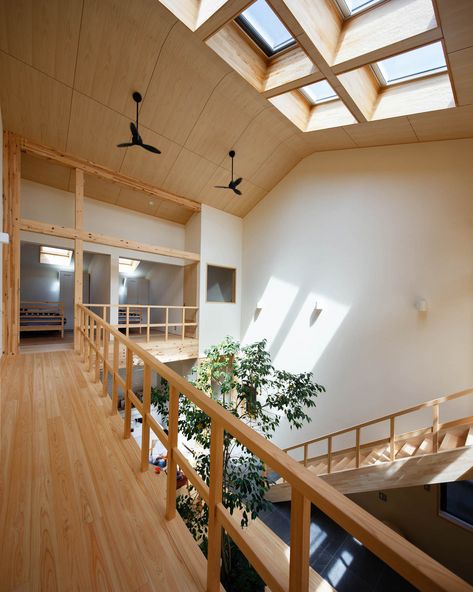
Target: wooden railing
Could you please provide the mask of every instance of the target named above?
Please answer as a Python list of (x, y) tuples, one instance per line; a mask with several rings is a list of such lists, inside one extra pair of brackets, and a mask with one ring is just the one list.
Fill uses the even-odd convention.
[[(310, 533), (311, 503), (315, 505), (416, 587), (429, 592), (447, 592), (473, 591), (472, 587), (312, 473), (278, 447), (227, 411), (216, 401), (210, 398), (138, 345), (80, 303), (76, 308), (79, 316), (79, 354), (96, 381), (102, 380), (102, 395), (107, 396), (110, 375), (112, 386), (112, 414), (117, 412), (118, 388), (123, 389), (125, 402), (123, 436), (128, 439), (131, 434), (131, 413), (133, 405), (142, 417), (141, 470), (148, 471), (150, 431), (154, 432), (168, 451), (166, 517), (169, 521), (176, 516), (176, 465), (180, 466), (209, 508), (207, 579), (207, 592), (220, 591), (220, 557), (222, 528), (227, 532), (273, 592), (306, 592), (309, 588)], [(268, 549), (271, 541), (248, 539), (236, 518), (232, 516), (222, 503), (223, 463), (223, 441), (225, 432), (230, 434), (288, 481), (292, 485), (290, 554), (288, 566), (276, 565)], [(186, 397), (211, 418), (210, 478), (208, 484), (200, 477), (178, 447), (179, 395)], [(151, 414), (151, 389), (153, 372), (168, 381), (170, 389), (168, 435)], [(142, 401), (133, 390), (133, 357), (137, 357), (142, 361), (143, 377)], [(121, 347), (126, 350), (126, 366), (124, 379), (119, 373), (118, 360)]]
[[(391, 461), (395, 460), (395, 445), (397, 441), (432, 434), (433, 452), (438, 452), (439, 446), (439, 432), (446, 427), (453, 427), (454, 422), (440, 423), (440, 408), (442, 404), (471, 395), (473, 395), (473, 387), (456, 393), (435, 399), (371, 420), (294, 445), (284, 449), (285, 453), (298, 450), (303, 450), (303, 462), (305, 466), (314, 459), (309, 457), (309, 446), (326, 441), (326, 455), (317, 455), (316, 458), (323, 457), (327, 459), (327, 472), (331, 473), (333, 455), (342, 453), (355, 452), (356, 468), (360, 468), (361, 460), (361, 450), (367, 447), (380, 446), (384, 444), (389, 445), (389, 457)], [(405, 433), (396, 434), (396, 418), (417, 412), (427, 408), (432, 408), (432, 425)], [(364, 428), (389, 421), (389, 436), (362, 444), (361, 430)], [(351, 433), (355, 432), (355, 447), (339, 450), (334, 450), (333, 442), (336, 437)], [(473, 423), (473, 417), (469, 418)]]
[[(89, 303), (83, 305), (93, 310), (103, 319), (110, 323), (111, 309), (115, 308), (118, 309), (118, 322), (111, 325), (119, 329), (124, 329), (127, 337), (130, 335), (130, 329), (139, 329), (140, 333), (142, 329), (146, 329), (146, 342), (150, 342), (151, 336), (151, 329), (157, 329), (164, 333), (165, 340), (168, 341), (170, 335), (175, 335), (183, 339), (186, 337), (186, 332), (192, 332), (192, 336), (196, 335), (198, 325), (197, 316), (199, 307), (191, 306), (161, 305), (117, 304), (99, 304)], [(153, 310), (161, 313), (164, 318), (162, 322), (151, 322)], [(179, 333), (173, 333), (172, 329), (179, 329)], [(191, 319), (187, 318), (190, 314)]]
[(20, 306), (20, 331), (57, 331), (61, 332), (61, 336), (64, 337), (64, 325), (65, 321), (64, 310), (64, 303), (60, 301), (59, 302), (45, 301), (21, 301)]

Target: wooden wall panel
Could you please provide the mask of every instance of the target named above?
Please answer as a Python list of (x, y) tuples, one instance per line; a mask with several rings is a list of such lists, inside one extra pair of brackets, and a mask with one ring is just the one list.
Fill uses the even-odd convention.
[(472, 38), (472, 46), (468, 48), (456, 51), (448, 55), (452, 75), (454, 82), (458, 103), (460, 105), (464, 105), (473, 104), (473, 36)]
[(473, 137), (473, 106), (466, 106), (435, 112), (430, 112), (408, 116), (408, 118), (414, 130), (419, 141), (428, 141), (448, 139), (467, 138)]
[(417, 137), (407, 117), (397, 117), (384, 120), (374, 121), (356, 125), (348, 126), (345, 129), (348, 135), (353, 139), (357, 146), (363, 147), (416, 142)]
[(470, 0), (436, 0), (448, 53), (469, 47), (473, 44), (473, 2)]

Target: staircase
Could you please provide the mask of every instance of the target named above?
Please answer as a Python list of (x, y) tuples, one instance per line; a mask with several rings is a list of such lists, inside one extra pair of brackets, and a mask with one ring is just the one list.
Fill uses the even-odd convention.
[[(308, 469), (341, 492), (345, 494), (426, 484), (431, 484), (473, 478), (473, 415), (441, 424), (439, 420), (440, 406), (448, 401), (472, 395), (473, 388), (438, 399), (373, 420), (287, 448), (284, 452), (292, 452), (298, 450), (303, 453), (304, 460), (300, 461)], [(397, 417), (413, 413), (425, 408), (432, 408), (433, 414), (432, 426), (397, 435), (395, 431), (395, 422)], [(362, 428), (389, 421), (390, 435), (383, 439), (361, 443)], [(267, 495), (267, 499), (273, 502), (289, 501), (291, 497), (291, 487), (283, 479), (279, 479), (271, 488)], [(334, 451), (334, 440), (338, 437), (354, 431), (356, 442), (355, 446)], [(310, 446), (326, 441), (327, 453), (310, 457)]]

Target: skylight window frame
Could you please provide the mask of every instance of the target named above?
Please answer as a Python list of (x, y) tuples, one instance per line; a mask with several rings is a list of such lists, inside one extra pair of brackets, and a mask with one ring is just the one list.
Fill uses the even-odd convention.
[[(119, 273), (126, 274), (130, 274), (134, 273), (140, 264), (142, 260), (137, 260), (126, 257), (119, 257)], [(127, 266), (127, 269), (124, 269), (123, 266)], [(131, 262), (131, 264), (129, 263), (127, 262)], [(126, 261), (126, 263), (123, 262)]]
[(352, 11), (347, 4), (345, 0), (333, 0), (336, 7), (342, 16), (344, 20), (347, 20), (376, 7), (389, 1), (390, 0), (366, 0), (361, 6), (356, 9)]
[[(244, 15), (243, 12), (234, 19), (237, 24), (249, 38), (264, 54), (269, 59), (280, 55), (285, 51), (294, 47), (297, 46), (297, 41), (292, 35), (290, 31), (291, 39), (273, 48), (268, 42), (248, 20)], [(287, 29), (286, 25), (281, 20), (281, 24)], [(276, 18), (280, 20), (278, 16), (275, 14)], [(274, 12), (271, 7), (269, 7), (272, 12)]]
[[(307, 85), (298, 89), (299, 92), (302, 96), (309, 104), (312, 107), (334, 101), (340, 99), (339, 95), (335, 93), (334, 95), (315, 101), (312, 99), (307, 91), (304, 90), (305, 87), (314, 85), (324, 81), (330, 84), (326, 80), (322, 80), (317, 82)], [(330, 86), (334, 92), (335, 92), (331, 84)]]
[[(412, 74), (400, 77), (387, 81), (384, 76), (378, 63), (403, 54), (397, 54), (371, 64), (370, 67), (379, 83), (382, 88), (388, 88), (410, 82), (416, 80), (430, 77), (449, 72), (447, 60), (445, 56), (445, 51), (444, 49), (445, 65), (438, 67), (425, 70)], [(401, 53), (408, 53), (439, 42), (433, 42)]]
[[(46, 245), (40, 245), (39, 254), (39, 260), (40, 264), (50, 265), (54, 265), (62, 267), (70, 267), (72, 259), (73, 253), (73, 249), (67, 249), (59, 247), (53, 247)], [(50, 258), (52, 260), (43, 260), (43, 258), (46, 259)]]

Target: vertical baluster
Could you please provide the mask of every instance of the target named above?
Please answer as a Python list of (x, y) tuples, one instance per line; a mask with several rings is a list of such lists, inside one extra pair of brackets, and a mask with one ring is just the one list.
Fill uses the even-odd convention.
[(126, 320), (125, 318), (126, 324), (126, 336), (129, 337), (129, 313), (130, 309), (129, 305), (126, 305)]
[(93, 350), (92, 345), (95, 341), (95, 321), (91, 316), (90, 321), (90, 328), (89, 326), (90, 332), (89, 342), (88, 363), (88, 372), (92, 371)]
[(106, 305), (102, 306), (102, 318), (105, 322), (106, 320), (106, 306), (104, 306)]
[(218, 518), (217, 507), (222, 501), (223, 473), (223, 455), (224, 433), (223, 427), (216, 419), (212, 419), (211, 424), (210, 469), (209, 503), (208, 542), (207, 581), (207, 592), (220, 592), (220, 565), (222, 533), (222, 527)]
[(291, 507), (290, 542), (290, 571), (289, 592), (307, 592), (309, 588), (309, 570), (310, 548), (310, 526), (311, 506), (310, 501), (292, 486)]
[(96, 326), (95, 343), (95, 367), (94, 382), (99, 382), (100, 370), (100, 356), (101, 334), (101, 326), (97, 320)]
[(356, 468), (359, 468), (360, 466), (361, 455), (360, 452), (360, 428), (356, 428)]
[(125, 404), (124, 427), (124, 438), (126, 439), (130, 437), (131, 433), (131, 401), (129, 397), (129, 391), (132, 387), (133, 367), (133, 354), (132, 350), (127, 347), (126, 350), (126, 368), (125, 391), (124, 396)]
[(306, 444), (304, 444), (304, 466), (307, 466), (308, 456), (308, 445)]
[(147, 308), (147, 337), (146, 339), (149, 344), (150, 341), (150, 332), (151, 314), (151, 308), (149, 305)]
[(433, 413), (433, 423), (432, 427), (433, 439), (433, 451), (438, 453), (439, 443), (438, 435), (439, 429), (439, 405), (437, 404), (432, 407)]
[(167, 488), (166, 511), (166, 516), (167, 520), (173, 519), (176, 514), (176, 477), (177, 465), (175, 457), (174, 450), (177, 446), (178, 442), (178, 427), (179, 405), (179, 394), (174, 386), (170, 384), (169, 395), (168, 430), (168, 449), (167, 472)]
[(169, 317), (169, 309), (170, 308), (166, 307), (165, 312), (165, 341), (169, 340), (168, 339), (168, 333), (169, 327), (168, 329)]
[(390, 460), (393, 461), (395, 460), (395, 416), (390, 417), (390, 439), (389, 443), (390, 453)]
[(151, 411), (150, 407), (151, 399), (151, 368), (145, 363), (144, 367), (143, 386), (143, 403), (142, 426), (141, 451), (141, 471), (147, 471), (149, 462), (149, 452), (150, 430), (148, 421), (148, 417)]
[(182, 309), (182, 326), (181, 339), (184, 340), (185, 336), (185, 328), (186, 310), (184, 306)]
[(119, 370), (119, 356), (120, 342), (118, 338), (114, 335), (113, 350), (113, 366), (112, 399), (112, 414), (116, 414), (118, 406), (118, 384), (117, 377)]
[(327, 466), (327, 471), (329, 475), (331, 473), (332, 457), (332, 436), (329, 436), (328, 439), (328, 448), (327, 461), (328, 465)]
[(106, 396), (108, 392), (108, 380), (109, 348), (110, 333), (104, 326), (103, 342), (103, 370), (102, 381), (103, 385), (102, 392), (103, 396)]

